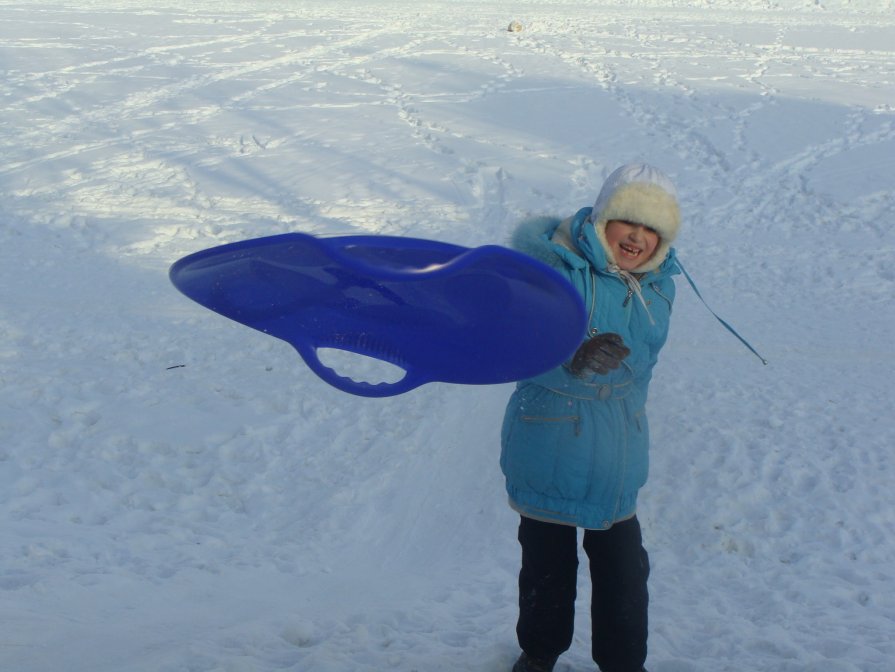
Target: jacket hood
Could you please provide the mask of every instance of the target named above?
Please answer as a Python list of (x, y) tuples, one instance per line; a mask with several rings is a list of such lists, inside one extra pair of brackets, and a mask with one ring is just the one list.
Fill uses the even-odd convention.
[(605, 235), (606, 224), (610, 221), (619, 220), (644, 225), (656, 231), (659, 236), (659, 243), (652, 257), (632, 272), (641, 273), (657, 269), (665, 260), (680, 227), (680, 213), (675, 186), (661, 170), (647, 164), (627, 164), (614, 171), (606, 180), (596, 200), (588, 220), (593, 223), (596, 236), (607, 257), (615, 263)]

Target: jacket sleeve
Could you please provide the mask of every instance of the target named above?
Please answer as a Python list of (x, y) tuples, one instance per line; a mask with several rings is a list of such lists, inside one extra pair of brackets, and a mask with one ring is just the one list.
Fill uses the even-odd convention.
[[(588, 262), (569, 247), (556, 242), (556, 233), (564, 221), (554, 217), (537, 217), (523, 221), (514, 232), (511, 242), (513, 248), (551, 267), (574, 286), (584, 298), (585, 290), (580, 279), (588, 274), (581, 271), (588, 269)], [(557, 390), (573, 387), (581, 383), (564, 366), (560, 366), (526, 381)], [(587, 334), (582, 333), (581, 338), (583, 343)]]

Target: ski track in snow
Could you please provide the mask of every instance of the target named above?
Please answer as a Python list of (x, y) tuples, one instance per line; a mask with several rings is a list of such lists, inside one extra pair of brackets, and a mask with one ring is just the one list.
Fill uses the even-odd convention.
[[(362, 400), (329, 388), (305, 368), (289, 346), (215, 316), (176, 294), (165, 273), (176, 258), (216, 244), (297, 230), (323, 235), (373, 233), (431, 238), (470, 246), (505, 242), (516, 220), (533, 213), (566, 214), (592, 202), (606, 174), (621, 162), (642, 158), (665, 168), (679, 185), (686, 227), (676, 247), (706, 299), (771, 361), (765, 368), (717, 324), (681, 278), (673, 327), (651, 390), (652, 470), (639, 509), (652, 564), (651, 672), (884, 672), (895, 658), (895, 503), (890, 455), (895, 438), (890, 394), (895, 200), (895, 21), (892, 2), (774, 2), (512, 3), (425, 2), (191, 3), (188, 9), (148, 3), (96, 1), (0, 3), (0, 72), (3, 220), (0, 226), (0, 515), (0, 670), (183, 671), (508, 670), (515, 656), (516, 518), (506, 505), (497, 464), (500, 419), (509, 388), (430, 385), (394, 399)], [(577, 637), (557, 672), (589, 671), (588, 581), (582, 570)]]

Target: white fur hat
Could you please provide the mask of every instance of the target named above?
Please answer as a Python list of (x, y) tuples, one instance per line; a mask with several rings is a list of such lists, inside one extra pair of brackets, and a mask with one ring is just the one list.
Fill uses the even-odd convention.
[(594, 224), (598, 238), (611, 259), (613, 258), (605, 236), (606, 222), (613, 220), (620, 220), (644, 225), (656, 231), (661, 239), (651, 258), (635, 269), (636, 274), (657, 269), (665, 259), (680, 227), (680, 214), (676, 190), (670, 179), (658, 169), (647, 164), (627, 164), (617, 169), (607, 178), (595, 203), (589, 219)]

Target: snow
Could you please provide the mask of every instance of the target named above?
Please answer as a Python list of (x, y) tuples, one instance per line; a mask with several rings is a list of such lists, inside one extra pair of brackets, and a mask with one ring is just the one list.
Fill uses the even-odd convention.
[[(498, 463), (501, 411), (512, 386), (428, 385), (396, 398), (370, 400), (341, 393), (316, 378), (288, 345), (213, 314), (182, 297), (166, 279), (169, 264), (189, 253), (223, 243), (279, 233), (412, 235), (471, 246), (505, 242), (516, 220), (533, 213), (567, 214), (592, 202), (604, 177), (621, 162), (646, 159), (671, 173), (680, 190), (686, 225), (676, 247), (707, 301), (771, 362), (765, 367), (722, 328), (681, 280), (671, 334), (651, 388), (652, 469), (638, 509), (653, 566), (649, 668), (654, 672), (882, 672), (895, 660), (895, 510), (892, 400), (895, 264), (895, 4), (890, 0), (703, 0), (451, 2), (89, 0), (52, 2), (0, 2), (0, 196), (0, 670), (166, 672), (507, 670), (515, 657), (516, 516), (506, 506)], [(591, 670), (586, 581), (582, 569), (577, 638), (557, 671)]]

